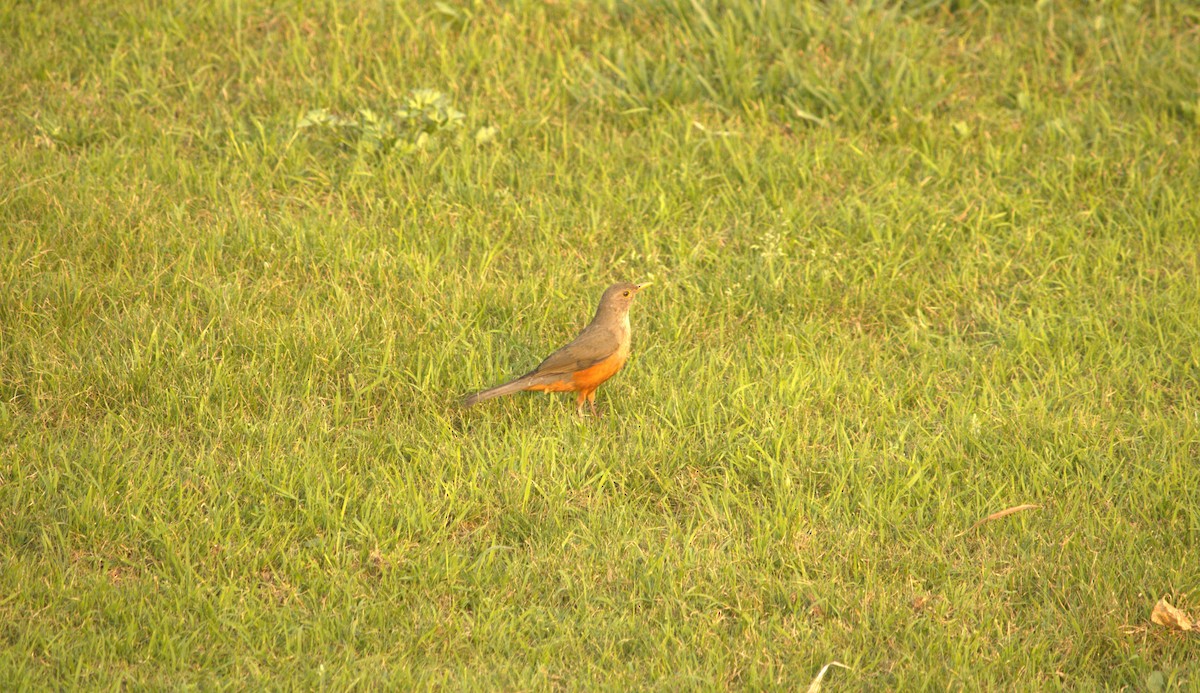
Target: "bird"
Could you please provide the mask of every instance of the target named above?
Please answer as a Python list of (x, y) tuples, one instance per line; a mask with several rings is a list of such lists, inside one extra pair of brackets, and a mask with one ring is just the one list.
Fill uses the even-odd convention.
[(592, 414), (596, 417), (595, 394), (597, 388), (621, 369), (630, 355), (631, 345), (631, 331), (629, 313), (635, 295), (651, 283), (623, 283), (612, 284), (603, 294), (593, 319), (571, 342), (551, 354), (535, 368), (524, 375), (503, 384), (469, 395), (463, 403), (469, 407), (486, 400), (522, 391), (578, 392), (576, 413), (582, 417), (584, 402), (588, 404)]

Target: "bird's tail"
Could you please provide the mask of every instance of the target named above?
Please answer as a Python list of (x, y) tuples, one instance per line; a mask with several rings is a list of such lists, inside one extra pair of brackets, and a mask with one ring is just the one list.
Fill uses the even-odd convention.
[(533, 383), (530, 382), (531, 378), (527, 375), (501, 385), (472, 394), (465, 398), (464, 403), (464, 407), (469, 407), (483, 401), (521, 391)]

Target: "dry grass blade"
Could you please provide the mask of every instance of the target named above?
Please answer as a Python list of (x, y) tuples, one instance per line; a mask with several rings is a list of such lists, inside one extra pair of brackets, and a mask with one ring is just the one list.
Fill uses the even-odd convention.
[(821, 690), (823, 679), (830, 668), (834, 666), (849, 670), (849, 667), (837, 661), (831, 661), (823, 666), (816, 676), (812, 681), (807, 689), (807, 693), (817, 693)]
[(1005, 509), (989, 515), (977, 521), (969, 528), (955, 536), (961, 536), (977, 528), (982, 525), (1022, 511), (1034, 509), (1039, 509), (1043, 506), (1036, 504), (1023, 504)]

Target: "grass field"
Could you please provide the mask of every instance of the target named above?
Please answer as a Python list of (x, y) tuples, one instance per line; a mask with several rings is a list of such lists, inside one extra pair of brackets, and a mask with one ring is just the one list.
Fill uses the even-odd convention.
[[(0, 676), (4, 688), (350, 686), (482, 688), (804, 688), (830, 660), (825, 689), (1200, 688), (1200, 638), (1149, 623), (1160, 596), (1200, 616), (1200, 8), (1174, 2), (882, 3), (654, 0), (470, 2), (2, 2), (0, 13)], [(581, 328), (611, 281), (654, 281), (633, 308), (634, 358), (598, 395), (603, 418), (577, 420), (571, 396), (520, 395), (462, 410), (461, 395), (523, 372)], [(973, 527), (982, 517), (1023, 503), (1041, 506)]]

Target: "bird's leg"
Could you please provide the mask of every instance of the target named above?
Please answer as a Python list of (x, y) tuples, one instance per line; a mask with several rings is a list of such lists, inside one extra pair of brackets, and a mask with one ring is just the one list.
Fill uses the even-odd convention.
[(577, 416), (582, 417), (583, 415), (583, 408), (587, 395), (585, 392), (581, 391), (580, 392), (577, 399)]
[(587, 395), (587, 401), (589, 405), (590, 410), (593, 416), (598, 418), (601, 416), (597, 411), (595, 404), (595, 390), (591, 390)]

